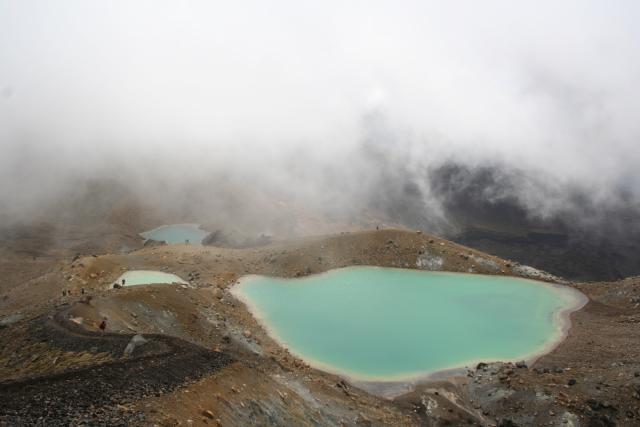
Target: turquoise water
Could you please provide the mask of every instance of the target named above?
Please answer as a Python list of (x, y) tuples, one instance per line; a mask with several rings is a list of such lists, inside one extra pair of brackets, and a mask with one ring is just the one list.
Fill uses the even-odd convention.
[(128, 271), (123, 274), (117, 279), (116, 283), (122, 284), (122, 279), (125, 279), (125, 286), (129, 286), (151, 284), (171, 284), (173, 283), (188, 284), (188, 283), (176, 275), (159, 271), (143, 270), (131, 270), (133, 271)]
[(160, 241), (165, 241), (169, 244), (183, 244), (188, 240), (190, 244), (200, 245), (202, 241), (209, 233), (208, 231), (201, 229), (199, 224), (175, 224), (173, 225), (165, 225), (152, 230), (141, 233), (139, 234), (146, 239), (150, 239)]
[(301, 279), (284, 279), (250, 275), (233, 288), (234, 294), (245, 302), (271, 335), (296, 354), (315, 366), (358, 379), (387, 380), (420, 376), (440, 370), (465, 366), (478, 361), (507, 360), (521, 359), (543, 350), (559, 340), (566, 322), (560, 314), (563, 309), (576, 308), (582, 295), (575, 291), (519, 278), (369, 267), (351, 267)]

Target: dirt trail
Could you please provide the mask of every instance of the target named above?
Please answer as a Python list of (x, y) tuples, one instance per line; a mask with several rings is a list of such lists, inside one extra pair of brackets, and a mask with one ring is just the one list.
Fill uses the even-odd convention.
[(142, 398), (166, 393), (187, 382), (196, 380), (212, 373), (232, 363), (233, 359), (225, 354), (208, 350), (175, 337), (153, 334), (145, 335), (147, 343), (135, 349), (130, 357), (123, 357), (123, 352), (133, 335), (109, 333), (102, 334), (85, 330), (67, 319), (67, 310), (62, 310), (50, 317), (37, 318), (30, 326), (34, 336), (54, 347), (75, 351), (88, 351), (92, 353), (109, 353), (114, 360), (86, 368), (70, 370), (56, 374), (0, 383), (0, 424), (12, 425), (44, 425), (48, 426), (102, 423), (109, 425), (124, 425), (143, 424), (144, 414), (129, 410), (124, 406)]

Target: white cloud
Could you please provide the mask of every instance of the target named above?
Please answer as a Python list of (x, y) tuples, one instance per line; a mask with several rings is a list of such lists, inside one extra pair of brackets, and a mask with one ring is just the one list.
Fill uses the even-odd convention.
[[(70, 1), (61, 3), (3, 0), (0, 4), (0, 147), (1, 200), (10, 201), (18, 195), (35, 199), (41, 186), (37, 173), (92, 175), (124, 168), (154, 168), (186, 179), (205, 172), (193, 170), (196, 163), (204, 169), (262, 176), (262, 181), (289, 182), (324, 193), (320, 176), (327, 167), (351, 168), (366, 131), (362, 118), (374, 110), (386, 118), (385, 130), (391, 157), (408, 156), (410, 173), (450, 158), (475, 165), (493, 159), (564, 185), (588, 187), (601, 202), (612, 187), (624, 184), (640, 199), (638, 163), (640, 88), (635, 81), (640, 70), (639, 6), (633, 1), (607, 3), (592, 1), (542, 2), (476, 1), (429, 2), (419, 1), (313, 2), (285, 1), (266, 2)], [(283, 169), (292, 156), (308, 162), (304, 185)], [(376, 172), (365, 168), (344, 174), (352, 189)], [(33, 172), (37, 177), (15, 174), (21, 167)]]

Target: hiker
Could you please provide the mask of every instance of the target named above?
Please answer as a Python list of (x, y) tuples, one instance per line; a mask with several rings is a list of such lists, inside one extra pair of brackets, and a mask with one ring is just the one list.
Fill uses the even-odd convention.
[(62, 292), (63, 297), (66, 297), (67, 293), (65, 289), (63, 289)]
[(126, 281), (124, 278), (120, 281), (122, 282), (122, 286), (124, 286)]
[(108, 318), (104, 317), (99, 326), (100, 330), (103, 335), (106, 329), (107, 323), (107, 319)]
[(81, 294), (85, 295), (83, 294), (85, 294), (85, 289), (83, 288), (81, 288)]

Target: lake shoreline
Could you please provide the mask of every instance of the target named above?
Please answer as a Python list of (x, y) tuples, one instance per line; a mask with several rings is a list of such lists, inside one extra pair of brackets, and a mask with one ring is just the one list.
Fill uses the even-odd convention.
[[(550, 352), (565, 340), (571, 327), (571, 314), (583, 308), (589, 300), (583, 293), (571, 287), (554, 283), (544, 282), (522, 277), (512, 277), (517, 279), (548, 287), (565, 299), (566, 303), (563, 308), (553, 313), (553, 323), (556, 328), (554, 335), (541, 347), (532, 352), (508, 358), (482, 358), (469, 360), (439, 369), (398, 375), (365, 375), (348, 371), (299, 353), (282, 338), (273, 325), (269, 324), (258, 305), (242, 292), (242, 287), (253, 280), (270, 276), (248, 275), (242, 277), (231, 287), (231, 294), (245, 305), (249, 313), (255, 318), (257, 322), (278, 345), (314, 368), (343, 378), (368, 392), (387, 398), (393, 398), (410, 391), (420, 384), (432, 381), (452, 379), (458, 377), (465, 376), (469, 369), (474, 369), (478, 363), (493, 363), (497, 362), (512, 363), (523, 361), (528, 365), (533, 364), (536, 360)], [(330, 274), (339, 270), (363, 268), (386, 268), (377, 266), (351, 266), (330, 270), (309, 276), (294, 278), (276, 278), (283, 281), (304, 281), (311, 278)], [(467, 275), (491, 277), (506, 277), (496, 276), (439, 271), (434, 273), (445, 275)], [(423, 271), (414, 269), (398, 269), (419, 272)]]

